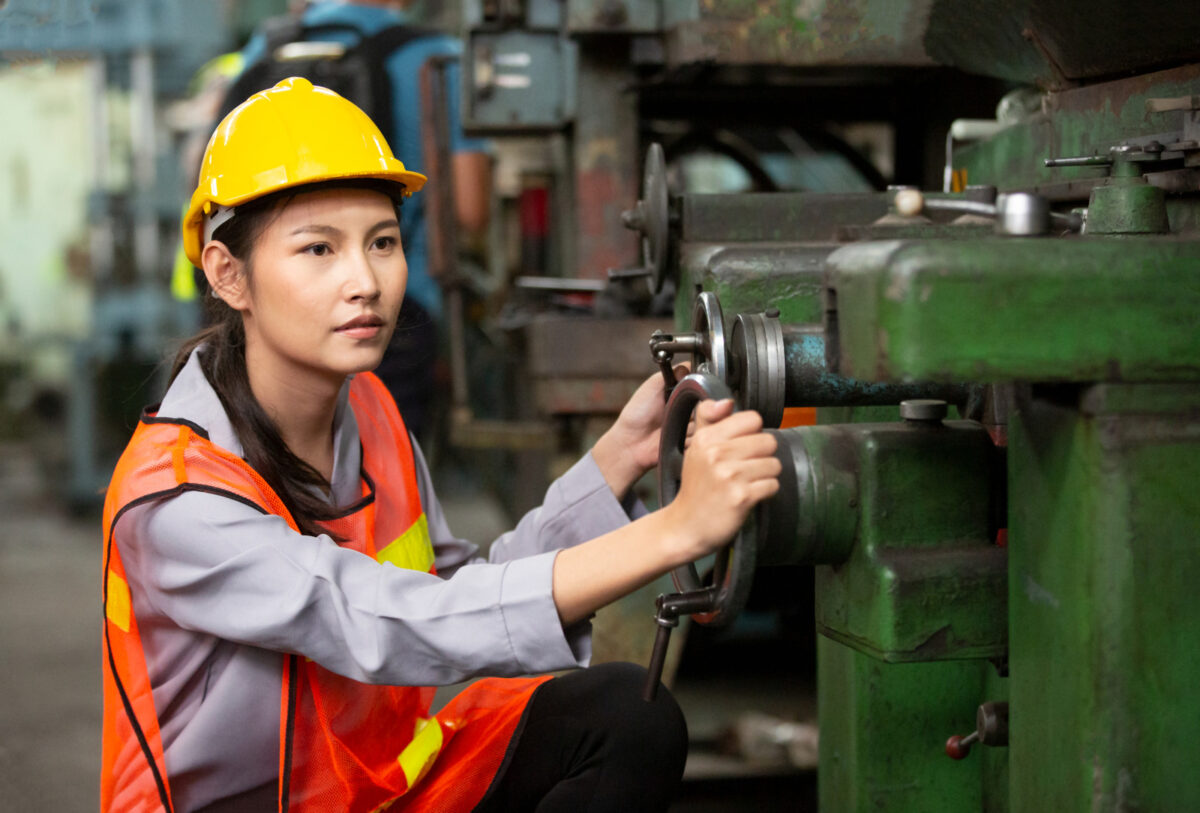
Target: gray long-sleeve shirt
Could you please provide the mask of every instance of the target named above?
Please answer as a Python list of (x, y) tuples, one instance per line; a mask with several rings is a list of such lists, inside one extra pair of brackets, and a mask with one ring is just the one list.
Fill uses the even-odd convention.
[[(327, 538), (294, 533), (283, 520), (218, 494), (189, 492), (136, 507), (119, 518), (116, 535), (144, 645), (177, 810), (185, 811), (272, 780), (277, 772), (282, 652), (297, 652), (338, 673), (365, 682), (405, 685), (443, 685), (479, 675), (514, 675), (587, 665), (590, 654), (590, 626), (585, 623), (563, 631), (551, 593), (554, 552), (618, 528), (630, 520), (589, 454), (549, 487), (544, 503), (493, 544), (486, 562), (472, 543), (453, 537), (433, 490), (425, 463), (414, 443), (418, 485), (435, 552), (437, 576), (380, 564)], [(194, 354), (168, 391), (157, 415), (203, 426), (212, 442), (240, 456), (242, 449)], [(359, 498), (361, 449), (346, 385), (335, 414), (333, 501), (347, 506)]]

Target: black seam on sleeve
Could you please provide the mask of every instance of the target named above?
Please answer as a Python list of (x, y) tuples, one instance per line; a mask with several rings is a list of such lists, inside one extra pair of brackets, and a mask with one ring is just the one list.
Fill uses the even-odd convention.
[(141, 422), (147, 424), (156, 424), (179, 425), (186, 426), (205, 440), (210, 440), (207, 429), (195, 423), (185, 419), (179, 418), (171, 418), (159, 417), (154, 414), (157, 410), (157, 405), (145, 409), (140, 417)]

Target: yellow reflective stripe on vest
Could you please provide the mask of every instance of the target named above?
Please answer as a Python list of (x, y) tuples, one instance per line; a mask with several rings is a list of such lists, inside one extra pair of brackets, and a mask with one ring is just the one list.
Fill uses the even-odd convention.
[(376, 556), (377, 561), (390, 563), (398, 567), (426, 572), (434, 565), (434, 554), (429, 534), (426, 515), (422, 513), (409, 529), (379, 551)]
[(131, 596), (126, 580), (110, 569), (108, 575), (106, 610), (107, 618), (124, 632), (128, 633), (130, 628), (131, 614)]
[(405, 775), (410, 790), (425, 775), (432, 766), (443, 745), (443, 734), (441, 726), (435, 718), (423, 718), (416, 721), (413, 739), (398, 757), (398, 761)]

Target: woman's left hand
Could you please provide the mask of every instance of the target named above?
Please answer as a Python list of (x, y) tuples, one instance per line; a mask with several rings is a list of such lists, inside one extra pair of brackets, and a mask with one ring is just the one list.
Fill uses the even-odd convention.
[[(613, 492), (620, 498), (644, 474), (657, 465), (660, 433), (665, 415), (664, 381), (661, 373), (655, 373), (642, 383), (624, 407), (612, 427), (597, 441), (592, 451), (593, 457)], [(676, 380), (690, 373), (690, 365), (685, 363), (675, 366)]]

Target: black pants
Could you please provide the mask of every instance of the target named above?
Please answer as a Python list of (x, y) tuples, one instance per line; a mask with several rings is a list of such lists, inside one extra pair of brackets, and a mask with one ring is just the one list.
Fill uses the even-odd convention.
[(641, 696), (646, 673), (641, 666), (616, 662), (570, 673), (539, 686), (529, 702), (497, 776), (474, 813), (501, 813), (505, 811), (535, 811), (541, 813), (665, 812), (680, 782), (686, 757), (687, 733), (684, 717), (671, 694), (661, 685), (656, 700), (648, 703)]
[[(660, 813), (666, 810), (680, 782), (686, 757), (687, 731), (683, 715), (667, 688), (660, 686), (656, 700), (648, 704), (640, 697), (646, 673), (642, 667), (626, 663), (610, 663), (566, 674), (542, 684), (531, 697), (495, 779), (474, 813)], [(258, 788), (214, 802), (196, 813), (259, 813), (276, 809), (277, 782), (273, 781)]]

